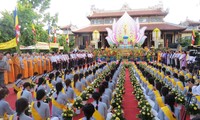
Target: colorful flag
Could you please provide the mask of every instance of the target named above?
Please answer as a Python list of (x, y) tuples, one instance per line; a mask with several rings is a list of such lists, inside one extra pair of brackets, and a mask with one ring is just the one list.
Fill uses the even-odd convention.
[(69, 35), (67, 33), (66, 38), (66, 43), (69, 43)]
[(17, 13), (17, 8), (15, 8), (14, 15), (15, 29), (16, 42), (18, 43), (19, 42), (20, 30), (18, 18)]
[(57, 40), (56, 35), (56, 27), (54, 30), (54, 42), (55, 44)]
[(195, 41), (195, 36), (196, 38), (195, 31), (193, 29), (192, 34), (192, 39), (191, 44), (194, 45)]

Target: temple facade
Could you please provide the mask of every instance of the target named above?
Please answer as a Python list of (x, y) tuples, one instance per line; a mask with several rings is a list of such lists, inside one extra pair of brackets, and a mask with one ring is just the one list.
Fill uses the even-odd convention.
[(97, 9), (93, 6), (91, 9), (91, 14), (86, 17), (90, 20), (90, 24), (86, 27), (78, 29), (72, 32), (75, 34), (76, 46), (77, 46), (81, 49), (83, 49), (90, 44), (90, 43), (93, 39), (92, 33), (96, 30), (100, 33), (99, 37), (98, 48), (102, 48), (109, 47), (109, 45), (106, 39), (107, 33), (106, 29), (107, 27), (111, 28), (112, 26), (113, 21), (116, 20), (116, 21), (126, 12), (134, 19), (138, 18), (140, 23), (140, 27), (146, 26), (147, 28), (145, 32), (145, 34), (147, 37), (143, 46), (147, 46), (150, 47), (154, 46), (153, 36), (152, 35), (152, 31), (156, 28), (160, 29), (161, 33), (161, 37), (164, 41), (164, 46), (166, 46), (166, 44), (175, 43), (177, 39), (181, 37), (181, 32), (185, 30), (186, 28), (180, 25), (175, 24), (166, 22), (164, 20), (168, 13), (168, 10), (163, 10), (163, 7), (161, 6), (145, 9), (132, 9), (126, 4), (119, 10), (111, 11), (105, 10), (101, 10)]

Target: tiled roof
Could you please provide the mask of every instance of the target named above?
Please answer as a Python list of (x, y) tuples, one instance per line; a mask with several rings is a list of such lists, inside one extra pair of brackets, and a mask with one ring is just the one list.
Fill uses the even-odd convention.
[[(147, 27), (147, 31), (151, 31), (156, 28), (158, 28), (162, 31), (182, 31), (186, 29), (186, 28), (179, 25), (177, 25), (169, 23), (164, 22), (162, 23), (144, 23), (140, 24), (140, 27), (146, 26)], [(86, 27), (73, 31), (75, 33), (90, 33), (94, 31), (94, 30), (98, 30), (100, 32), (107, 32), (105, 28), (111, 28), (112, 25), (110, 24), (106, 24), (102, 25), (91, 25), (87, 27)]]
[[(149, 9), (145, 10), (131, 10), (126, 12), (132, 17), (148, 16), (165, 16), (169, 13), (165, 11), (163, 11), (160, 9)], [(116, 11), (110, 11), (112, 12), (106, 11), (108, 12), (95, 12), (91, 15), (88, 16), (88, 19), (95, 18), (101, 18), (116, 17), (121, 17), (124, 13), (126, 11), (120, 11), (114, 12)]]

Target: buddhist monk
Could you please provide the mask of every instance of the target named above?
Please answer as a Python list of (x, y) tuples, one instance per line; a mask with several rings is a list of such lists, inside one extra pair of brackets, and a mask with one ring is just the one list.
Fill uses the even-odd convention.
[(39, 55), (38, 54), (37, 60), (38, 58), (38, 71), (40, 75), (43, 74), (42, 67), (42, 61)]
[(15, 82), (14, 71), (14, 67), (13, 62), (11, 58), (10, 54), (7, 54), (8, 59), (8, 63), (10, 67), (10, 71), (8, 73), (8, 82), (13, 83)]
[(17, 75), (21, 73), (20, 61), (19, 57), (17, 53), (14, 53), (13, 62), (14, 69), (15, 73), (14, 71), (15, 75), (15, 80), (17, 77)]
[(28, 69), (28, 77), (32, 77), (33, 75), (33, 61), (30, 55), (28, 53), (27, 57)]
[(44, 55), (42, 53), (42, 60), (43, 72), (46, 70), (47, 70), (47, 61)]
[(38, 60), (36, 56), (35, 57), (35, 53), (33, 53), (33, 70), (34, 72), (33, 73), (37, 72), (38, 74)]
[(22, 59), (23, 67), (22, 72), (23, 74), (23, 78), (28, 78), (28, 65), (26, 57), (26, 55), (23, 55)]

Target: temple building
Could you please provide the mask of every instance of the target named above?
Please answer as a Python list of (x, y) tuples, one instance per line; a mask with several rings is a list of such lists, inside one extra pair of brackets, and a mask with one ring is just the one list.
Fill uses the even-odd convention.
[(168, 14), (168, 10), (163, 10), (163, 9), (162, 5), (161, 5), (146, 9), (132, 9), (126, 4), (119, 10), (112, 11), (106, 10), (101, 10), (97, 9), (93, 6), (91, 9), (91, 14), (86, 17), (90, 20), (90, 24), (86, 27), (73, 31), (74, 35), (75, 33), (76, 44), (80, 49), (84, 49), (93, 39), (92, 33), (96, 30), (99, 31), (100, 35), (99, 37), (98, 48), (102, 48), (109, 47), (109, 45), (106, 39), (107, 33), (106, 29), (107, 27), (111, 28), (112, 26), (113, 21), (116, 20), (116, 21), (126, 12), (134, 19), (138, 18), (140, 23), (140, 27), (146, 26), (147, 28), (145, 32), (145, 34), (147, 37), (143, 46), (153, 47), (154, 43), (152, 36), (152, 31), (156, 28), (160, 29), (161, 33), (161, 37), (164, 41), (164, 46), (166, 46), (166, 44), (175, 43), (177, 39), (181, 37), (181, 32), (185, 30), (186, 28), (180, 25), (169, 23), (164, 21), (164, 19)]
[(184, 26), (185, 27), (187, 28), (183, 31), (181, 36), (182, 38), (186, 37), (190, 39), (191, 39), (193, 29), (195, 31), (196, 31), (200, 32), (200, 21), (194, 21), (187, 18), (185, 21), (180, 23), (180, 25)]

